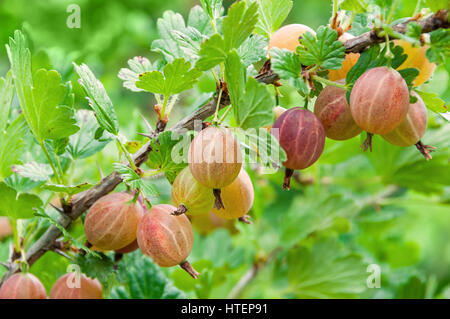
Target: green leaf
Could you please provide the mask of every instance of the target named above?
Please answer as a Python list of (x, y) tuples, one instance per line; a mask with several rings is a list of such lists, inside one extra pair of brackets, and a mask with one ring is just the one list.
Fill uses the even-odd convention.
[(192, 27), (187, 27), (183, 32), (175, 30), (172, 32), (178, 45), (183, 52), (183, 56), (186, 60), (190, 61), (194, 61), (199, 58), (199, 54), (200, 48), (202, 43), (205, 38), (198, 30)]
[(368, 4), (364, 1), (366, 0), (345, 0), (341, 2), (340, 7), (344, 10), (351, 11), (354, 13), (363, 13), (367, 12), (368, 8)]
[(256, 2), (258, 5), (259, 20), (256, 26), (257, 32), (267, 37), (270, 37), (274, 31), (278, 29), (289, 14), (292, 8), (293, 4), (293, 0), (280, 0), (276, 1), (270, 0), (249, 0), (249, 2)]
[(11, 38), (7, 50), (17, 93), (22, 110), (26, 120), (33, 134), (40, 143), (46, 139), (57, 139), (67, 137), (79, 130), (73, 117), (73, 110), (70, 106), (61, 105), (67, 95), (66, 91), (68, 87), (61, 83), (61, 77), (57, 71), (47, 71), (43, 69), (38, 70), (32, 78), (31, 71), (30, 52), (25, 42), (25, 37), (20, 31), (16, 31), (13, 39)]
[(120, 163), (114, 163), (113, 165), (115, 170), (120, 174), (122, 178), (124, 183), (126, 184), (134, 190), (139, 189), (143, 192), (146, 197), (155, 197), (159, 196), (159, 192), (153, 184), (148, 182), (144, 182), (138, 174), (132, 169), (130, 167)]
[(271, 62), (272, 62), (271, 66), (273, 71), (279, 75), (281, 79), (288, 80), (290, 84), (294, 87), (300, 92), (306, 94), (308, 93), (308, 89), (306, 85), (301, 76), (302, 69), (300, 60), (299, 56), (292, 52), (286, 49), (273, 48), (269, 51), (272, 57)]
[(426, 284), (421, 279), (416, 276), (411, 276), (408, 281), (397, 287), (396, 298), (399, 299), (425, 299), (426, 289)]
[(17, 193), (14, 189), (7, 186), (4, 182), (0, 182), (0, 212), (4, 215), (16, 220), (17, 219), (25, 219), (32, 218), (33, 216), (34, 209), (39, 209), (42, 205), (42, 201), (38, 196), (30, 194), (24, 193), (17, 195)]
[(19, 159), (23, 152), (25, 145), (23, 138), (26, 133), (28, 129), (23, 115), (20, 115), (11, 123), (5, 132), (0, 132), (0, 181), (6, 177), (10, 176), (13, 172), (10, 168), (15, 164), (21, 163)]
[(158, 135), (158, 139), (153, 139), (150, 144), (152, 150), (149, 154), (148, 160), (146, 163), (148, 167), (164, 172), (167, 179), (172, 183), (178, 173), (187, 166), (187, 151), (191, 142), (190, 135), (177, 136), (172, 131), (166, 131)]
[(139, 252), (126, 254), (122, 260), (118, 263), (118, 279), (121, 285), (113, 288), (108, 298), (117, 299), (177, 299), (186, 297), (183, 292), (174, 287), (171, 281), (169, 281), (159, 267), (154, 264), (150, 259)]
[(152, 50), (161, 53), (169, 63), (177, 59), (184, 57), (183, 53), (181, 49), (177, 44), (176, 37), (173, 32), (174, 31), (184, 32), (186, 28), (185, 23), (183, 17), (179, 14), (172, 11), (167, 11), (163, 13), (163, 17), (158, 19), (157, 24), (158, 32), (162, 39), (158, 39), (152, 42)]
[(363, 263), (360, 256), (344, 254), (338, 244), (329, 238), (328, 240), (320, 240), (309, 249), (307, 248), (293, 249), (288, 252), (287, 264), (290, 265), (287, 272), (287, 277), (291, 291), (298, 298), (318, 298), (322, 299), (337, 298), (347, 298), (356, 297), (365, 290), (367, 274)]
[(100, 81), (96, 79), (94, 75), (87, 65), (83, 64), (79, 66), (74, 63), (75, 70), (78, 74), (80, 78), (79, 82), (84, 89), (90, 105), (95, 112), (97, 120), (101, 128), (114, 135), (118, 135), (119, 128), (116, 114), (112, 103), (104, 87)]
[(224, 18), (223, 25), (223, 32), (225, 45), (225, 49), (229, 51), (234, 48), (238, 48), (252, 33), (258, 20), (258, 15), (257, 11), (258, 7), (256, 3), (252, 3), (248, 8), (244, 1), (236, 2), (228, 9), (228, 15)]
[(88, 256), (97, 257), (95, 258), (100, 258), (100, 254), (91, 250), (88, 248), (69, 233), (68, 230), (63, 227), (56, 219), (49, 215), (42, 209), (41, 209), (33, 214), (36, 216), (42, 218), (47, 221), (51, 224), (55, 226), (58, 230), (60, 230), (63, 235), (64, 239), (64, 241), (68, 241), (71, 242), (74, 247), (85, 252)]
[(146, 72), (139, 75), (139, 81), (135, 83), (137, 87), (155, 94), (162, 94), (167, 97), (171, 95), (177, 94), (189, 89), (197, 82), (202, 73), (202, 72), (196, 69), (191, 69), (191, 64), (183, 59), (177, 59), (165, 66), (162, 73), (158, 71)]
[(415, 90), (420, 96), (424, 102), (427, 107), (428, 108), (433, 111), (437, 113), (444, 113), (448, 111), (448, 109), (443, 100), (439, 98), (438, 94), (430, 92), (425, 92), (417, 90)]
[(104, 288), (108, 287), (110, 282), (115, 275), (114, 262), (112, 258), (102, 253), (95, 253), (95, 255), (91, 254), (84, 255), (80, 254), (77, 254), (76, 259), (76, 264), (80, 267), (82, 272), (86, 275), (91, 278), (97, 278), (101, 283)]
[(112, 139), (110, 136), (95, 138), (95, 134), (96, 130), (100, 128), (98, 125), (94, 112), (89, 110), (78, 110), (75, 115), (80, 128), (79, 132), (69, 137), (69, 142), (67, 149), (68, 153), (72, 156), (73, 159), (79, 159), (86, 158), (102, 150)]
[(407, 84), (408, 87), (411, 87), (414, 80), (419, 74), (419, 70), (415, 68), (406, 68), (408, 69), (397, 70), (404, 79)]
[(9, 117), (11, 105), (14, 93), (14, 89), (13, 78), (10, 70), (5, 77), (6, 78), (0, 77), (0, 134), (2, 134), (6, 127)]
[(228, 92), (230, 97), (231, 105), (233, 105), (234, 112), (237, 119), (239, 112), (239, 108), (240, 98), (245, 90), (246, 76), (246, 72), (244, 67), (235, 49), (227, 57), (225, 63), (225, 79), (227, 84)]
[(203, 35), (211, 36), (214, 32), (208, 15), (205, 11), (201, 6), (196, 5), (190, 10), (188, 20), (188, 26), (194, 28), (200, 32)]
[(430, 48), (426, 52), (426, 56), (430, 62), (434, 62), (440, 64), (444, 63), (450, 56), (450, 30), (448, 29), (441, 28), (430, 33)]
[(265, 127), (273, 122), (273, 114), (272, 109), (275, 104), (273, 97), (269, 92), (265, 84), (260, 83), (255, 79), (249, 76), (245, 90), (245, 94), (241, 96), (238, 107), (240, 109), (234, 108), (235, 115), (237, 124), (243, 129)]
[(93, 185), (88, 183), (84, 183), (76, 185), (62, 185), (54, 184), (48, 183), (50, 184), (43, 185), (42, 188), (48, 190), (52, 191), (56, 193), (65, 193), (69, 195), (69, 197), (73, 195), (84, 191), (90, 189)]
[(251, 37), (247, 38), (237, 51), (242, 60), (243, 64), (247, 67), (252, 64), (262, 60), (262, 59), (266, 58), (267, 52), (266, 48), (268, 43), (266, 39), (259, 35), (252, 35)]
[(215, 20), (219, 17), (220, 17), (222, 10), (223, 10), (222, 5), (223, 0), (200, 0), (202, 6), (205, 12), (207, 13), (211, 20)]
[(34, 162), (30, 162), (23, 165), (16, 165), (12, 167), (12, 171), (18, 174), (23, 177), (28, 178), (34, 181), (47, 181), (53, 173), (50, 165)]
[(225, 48), (225, 43), (222, 37), (218, 34), (215, 34), (212, 36), (202, 44), (199, 52), (200, 58), (196, 63), (196, 67), (203, 71), (208, 70), (225, 61), (227, 55), (227, 51)]
[(321, 26), (317, 31), (317, 35), (315, 36), (309, 32), (304, 33), (300, 41), (301, 45), (297, 47), (297, 54), (298, 52), (302, 64), (307, 66), (316, 65), (328, 69), (336, 70), (341, 68), (345, 55), (345, 49), (341, 42), (337, 40), (337, 33), (336, 31), (325, 26)]
[(124, 81), (123, 84), (124, 87), (134, 92), (144, 91), (141, 89), (136, 87), (135, 83), (139, 80), (139, 74), (141, 74), (152, 70), (153, 67), (150, 61), (146, 58), (138, 56), (128, 60), (128, 64), (129, 68), (124, 68), (120, 69), (118, 76), (120, 79)]

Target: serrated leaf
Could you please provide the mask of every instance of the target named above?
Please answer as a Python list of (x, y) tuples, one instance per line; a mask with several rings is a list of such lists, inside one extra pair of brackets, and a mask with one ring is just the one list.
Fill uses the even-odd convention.
[(306, 66), (315, 65), (322, 67), (326, 69), (336, 70), (342, 67), (342, 62), (344, 61), (345, 53), (345, 49), (341, 42), (337, 40), (337, 33), (336, 31), (325, 26), (322, 26), (318, 28), (316, 36), (309, 32), (304, 33), (300, 41), (301, 45), (297, 47), (297, 52), (299, 56), (301, 63)]
[(230, 100), (234, 110), (236, 119), (239, 115), (239, 106), (240, 98), (245, 91), (246, 75), (246, 71), (236, 50), (233, 50), (227, 57), (225, 61), (225, 78), (230, 98)]
[(419, 70), (415, 68), (406, 68), (408, 69), (397, 70), (404, 79), (408, 87), (411, 87), (414, 80), (419, 74)]
[(123, 80), (123, 86), (128, 89), (135, 92), (144, 91), (141, 89), (136, 87), (135, 83), (139, 80), (139, 74), (141, 74), (152, 70), (153, 68), (151, 62), (146, 58), (138, 56), (132, 59), (128, 60), (128, 64), (129, 68), (121, 68), (118, 74), (119, 79)]
[(290, 266), (287, 273), (290, 288), (297, 298), (347, 298), (356, 297), (366, 289), (366, 284), (367, 274), (360, 256), (344, 254), (337, 243), (330, 239), (319, 241), (310, 248), (302, 248), (289, 251), (287, 261)]
[(165, 66), (162, 73), (158, 71), (147, 72), (139, 75), (139, 81), (135, 83), (137, 87), (155, 94), (162, 94), (167, 97), (171, 95), (178, 94), (193, 87), (193, 86), (198, 80), (202, 73), (202, 72), (194, 68), (191, 70), (191, 64), (183, 59), (177, 59)]
[(94, 112), (89, 110), (78, 110), (75, 115), (80, 128), (79, 132), (71, 136), (70, 136), (67, 148), (68, 153), (72, 156), (73, 159), (79, 159), (86, 158), (100, 151), (112, 140), (111, 136), (102, 137), (103, 131), (100, 137), (96, 138), (95, 134), (99, 128)]
[(183, 55), (186, 60), (191, 61), (196, 61), (199, 57), (199, 53), (201, 44), (205, 38), (198, 30), (192, 27), (187, 27), (183, 32), (175, 30), (172, 32), (178, 45), (182, 51), (184, 55)]
[(368, 8), (368, 4), (363, 0), (345, 0), (340, 3), (340, 7), (344, 10), (351, 11), (355, 13), (363, 13), (367, 12)]
[(273, 48), (270, 50), (271, 58), (271, 66), (273, 71), (279, 75), (281, 79), (288, 80), (291, 84), (294, 87), (300, 92), (304, 94), (308, 94), (308, 88), (305, 83), (301, 76), (302, 68), (299, 56), (292, 52), (286, 49)]
[(102, 83), (94, 75), (87, 65), (83, 64), (79, 66), (74, 63), (75, 70), (78, 74), (80, 78), (79, 82), (84, 89), (90, 105), (95, 112), (98, 123), (103, 129), (114, 135), (118, 135), (119, 128), (116, 114), (112, 103)]
[(185, 23), (183, 17), (179, 14), (172, 11), (167, 11), (163, 13), (163, 17), (157, 20), (157, 24), (158, 32), (161, 38), (152, 42), (152, 50), (162, 53), (165, 58), (169, 63), (177, 59), (184, 57), (183, 53), (180, 48), (177, 44), (175, 36), (172, 32), (177, 31), (183, 32), (186, 28)]
[(211, 20), (215, 20), (216, 19), (221, 15), (222, 9), (222, 4), (223, 0), (200, 0), (201, 4), (203, 8), (210, 18)]
[(83, 184), (73, 185), (67, 185), (49, 184), (43, 185), (42, 188), (48, 190), (52, 191), (56, 193), (65, 193), (71, 196), (75, 194), (79, 193), (91, 188), (94, 185), (87, 183), (81, 183)]
[(159, 192), (153, 184), (148, 182), (144, 182), (138, 174), (132, 169), (128, 166), (120, 163), (114, 163), (113, 165), (115, 170), (122, 176), (123, 182), (133, 189), (139, 189), (143, 192), (146, 197), (155, 197), (159, 196)]
[(148, 160), (146, 163), (148, 167), (162, 171), (171, 184), (174, 179), (183, 168), (187, 166), (187, 152), (190, 142), (190, 135), (182, 136), (177, 136), (169, 130), (160, 134), (159, 135), (157, 140), (153, 139), (150, 144), (152, 150), (149, 154)]
[(261, 60), (265, 58), (267, 53), (266, 48), (268, 43), (266, 39), (259, 35), (252, 35), (244, 41), (244, 43), (239, 47), (237, 51), (243, 63), (246, 67)]
[(441, 28), (430, 33), (430, 48), (426, 52), (426, 56), (430, 62), (434, 62), (439, 64), (444, 63), (450, 56), (450, 30)]
[(79, 130), (73, 117), (73, 108), (61, 104), (66, 97), (67, 93), (66, 91), (67, 87), (61, 83), (61, 77), (58, 72), (54, 71), (38, 70), (32, 77), (31, 70), (30, 52), (26, 44), (24, 35), (18, 29), (15, 33), (14, 38), (10, 38), (9, 46), (7, 46), (7, 52), (11, 65), (11, 69), (15, 85), (22, 111), (33, 135), (41, 142), (47, 139), (55, 139), (67, 137)]
[(225, 43), (222, 37), (218, 34), (215, 34), (212, 36), (202, 44), (199, 52), (200, 58), (196, 63), (196, 67), (203, 71), (208, 70), (225, 61), (227, 55), (227, 51), (225, 47)]
[(96, 253), (94, 254), (88, 254), (84, 255), (80, 254), (77, 254), (76, 259), (76, 263), (84, 274), (91, 278), (97, 278), (101, 283), (103, 287), (107, 287), (110, 281), (112, 276), (115, 276), (114, 262), (112, 258), (102, 253)]
[(251, 0), (247, 2), (256, 2), (258, 5), (259, 20), (256, 26), (256, 30), (260, 33), (267, 37), (270, 37), (274, 31), (278, 29), (289, 14), (292, 8), (293, 4), (293, 0), (280, 0), (276, 1), (270, 0)]
[(12, 174), (11, 166), (20, 163), (20, 156), (22, 155), (25, 144), (23, 138), (27, 131), (27, 127), (26, 122), (23, 115), (21, 115), (17, 118), (10, 124), (5, 132), (0, 132), (0, 181)]
[(244, 1), (236, 2), (228, 9), (228, 15), (224, 18), (223, 23), (223, 31), (225, 47), (226, 50), (229, 51), (234, 48), (238, 48), (252, 33), (258, 20), (258, 15), (257, 11), (258, 7), (256, 3), (252, 3), (248, 8)]
[(34, 210), (39, 208), (43, 205), (41, 199), (37, 196), (32, 194), (22, 193), (17, 196), (17, 192), (12, 188), (8, 186), (3, 182), (0, 182), (0, 212), (4, 215), (9, 217), (13, 219), (27, 219), (33, 217)]
[(206, 35), (209, 36), (213, 34), (213, 29), (211, 25), (210, 19), (209, 17), (201, 6), (197, 5), (190, 10), (188, 20), (188, 26), (194, 28), (199, 31), (202, 35)]
[(135, 253), (126, 254), (122, 260), (118, 263), (118, 279), (121, 285), (113, 288), (110, 294), (109, 298), (116, 299), (173, 299), (184, 298), (186, 297), (183, 292), (174, 287), (172, 283), (168, 280), (164, 274), (150, 259), (139, 252), (133, 252)]
[(34, 162), (30, 162), (23, 165), (16, 165), (12, 167), (13, 171), (23, 177), (28, 178), (34, 181), (46, 181), (50, 179), (50, 177), (53, 173), (50, 165)]
[(271, 94), (269, 93), (265, 84), (258, 83), (256, 79), (249, 77), (247, 81), (244, 95), (241, 96), (239, 101), (238, 108), (234, 108), (233, 107), (237, 123), (242, 129), (265, 127), (273, 122), (273, 114), (272, 109), (275, 103)]
[(424, 102), (427, 107), (428, 108), (433, 111), (437, 113), (444, 113), (448, 111), (448, 109), (443, 100), (439, 98), (438, 94), (429, 92), (425, 92), (417, 90), (415, 90), (420, 96)]
[(13, 78), (10, 70), (5, 77), (6, 78), (0, 77), (0, 134), (2, 134), (6, 127), (9, 117), (11, 105), (14, 93), (14, 89)]

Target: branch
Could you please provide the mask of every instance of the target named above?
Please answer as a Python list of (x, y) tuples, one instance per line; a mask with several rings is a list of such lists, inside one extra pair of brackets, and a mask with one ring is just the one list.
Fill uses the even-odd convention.
[[(411, 18), (404, 22), (396, 25), (392, 27), (393, 31), (400, 33), (405, 34), (407, 29), (407, 24), (411, 22), (417, 22), (422, 29), (422, 33), (427, 33), (440, 28), (449, 28), (448, 15), (448, 10), (440, 10), (432, 16), (421, 20), (417, 20)], [(363, 51), (368, 47), (374, 44), (385, 42), (385, 37), (379, 37), (376, 33), (380, 30), (372, 30), (352, 39), (350, 39), (344, 42), (344, 45), (346, 49), (346, 53), (359, 53)]]

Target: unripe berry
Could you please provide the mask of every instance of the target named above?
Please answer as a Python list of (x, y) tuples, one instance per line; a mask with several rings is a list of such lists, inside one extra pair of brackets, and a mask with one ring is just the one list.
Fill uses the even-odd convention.
[(411, 43), (403, 40), (395, 40), (393, 44), (403, 46), (404, 52), (408, 57), (398, 69), (400, 70), (408, 68), (415, 68), (419, 70), (419, 75), (414, 79), (413, 84), (414, 86), (418, 86), (426, 82), (434, 72), (436, 68), (436, 64), (432, 63), (428, 60), (426, 56), (426, 51), (430, 48), (426, 45), (419, 47), (413, 47)]
[(140, 203), (133, 202), (133, 196), (126, 193), (111, 193), (101, 198), (94, 203), (87, 213), (84, 225), (85, 234), (89, 243), (101, 250), (115, 250), (120, 249), (132, 243), (136, 238), (136, 232), (138, 224), (143, 215), (143, 209)]
[(12, 235), (12, 230), (11, 225), (8, 218), (6, 217), (0, 217), (0, 240), (11, 235)]
[(333, 86), (327, 86), (320, 93), (316, 100), (314, 108), (314, 113), (319, 119), (323, 125), (327, 137), (336, 140), (347, 140), (361, 133), (362, 129), (354, 122), (346, 97), (346, 90), (344, 89)]
[(246, 171), (243, 168), (240, 173), (233, 183), (223, 188), (221, 194), (225, 207), (224, 209), (213, 209), (212, 212), (218, 216), (227, 219), (232, 219), (239, 218), (247, 214), (251, 208), (253, 204), (254, 198), (254, 191), (253, 186), (251, 180)]
[(178, 265), (186, 260), (192, 250), (193, 240), (193, 234), (190, 222), (186, 215), (173, 216), (172, 212), (177, 209), (173, 206), (165, 204), (160, 204), (152, 207), (149, 212), (141, 220), (137, 232), (137, 239), (139, 247), (143, 253), (151, 257), (156, 264), (163, 267), (170, 267)]
[(77, 278), (75, 273), (68, 273), (59, 278), (54, 284), (50, 293), (50, 299), (102, 299), (102, 285), (97, 279), (93, 279), (89, 278), (82, 274)]
[(417, 101), (409, 106), (408, 112), (404, 120), (392, 131), (382, 136), (385, 140), (394, 145), (406, 147), (416, 144), (423, 136), (426, 130), (428, 116), (426, 107), (423, 101), (419, 95), (412, 90), (412, 95), (416, 97)]
[(207, 187), (215, 189), (219, 189), (228, 185), (237, 177), (242, 165), (242, 154), (238, 142), (232, 133), (228, 130), (224, 128), (218, 128), (211, 126), (200, 132), (193, 140), (189, 148), (189, 167), (193, 176), (198, 182)]
[(287, 49), (294, 52), (299, 44), (299, 39), (305, 32), (309, 32), (316, 36), (315, 31), (309, 27), (305, 25), (301, 24), (291, 24), (282, 27), (275, 32), (273, 34), (270, 39), (268, 46), (269, 50), (274, 47), (281, 49)]
[[(346, 78), (347, 74), (350, 70), (357, 62), (359, 58), (360, 54), (358, 53), (349, 53), (345, 55), (345, 58), (340, 69), (336, 70), (329, 70), (328, 78), (333, 81), (341, 80)], [(354, 36), (349, 33), (345, 33), (340, 36), (338, 40), (342, 42), (344, 42), (350, 39), (354, 38)]]
[(37, 277), (30, 273), (25, 274), (23, 273), (16, 273), (7, 279), (3, 284), (0, 289), (0, 299), (47, 299), (46, 291), (43, 285)]
[(191, 215), (199, 215), (208, 213), (213, 207), (215, 198), (211, 189), (204, 186), (198, 182), (192, 175), (190, 170), (187, 166), (176, 177), (172, 186), (172, 201), (178, 209), (183, 208), (179, 205), (183, 205), (185, 209), (184, 213)]
[(356, 82), (351, 93), (350, 102), (351, 113), (357, 125), (367, 132), (374, 134), (385, 134), (390, 132), (403, 121), (408, 111), (409, 105), (409, 94), (407, 85), (403, 78), (396, 70), (386, 67), (378, 67), (366, 71)]

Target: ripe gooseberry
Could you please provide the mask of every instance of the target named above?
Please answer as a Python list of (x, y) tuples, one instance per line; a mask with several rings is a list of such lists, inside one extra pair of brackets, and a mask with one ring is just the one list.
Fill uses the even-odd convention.
[(160, 204), (152, 207), (149, 212), (140, 221), (137, 232), (137, 238), (138, 244), (141, 250), (145, 255), (150, 256), (155, 263), (162, 267), (170, 267), (179, 265), (189, 273), (193, 278), (197, 278), (198, 274), (186, 260), (192, 250), (193, 242), (193, 234), (191, 224), (187, 216), (183, 214), (177, 216), (172, 214), (176, 209), (173, 205)]
[(368, 132), (366, 140), (362, 146), (366, 150), (371, 147), (371, 139), (373, 134), (378, 134), (382, 135), (390, 132), (402, 122), (406, 116), (409, 106), (409, 93), (407, 85), (405, 81), (397, 71), (388, 67), (376, 67), (367, 71), (358, 78), (352, 90), (350, 98), (350, 107), (353, 118), (359, 127)]
[(0, 299), (47, 299), (46, 291), (43, 285), (37, 277), (30, 273), (16, 273), (7, 279), (3, 284), (0, 289)]
[(238, 142), (232, 133), (227, 128), (219, 128), (210, 126), (200, 132), (193, 140), (189, 148), (189, 168), (194, 178), (201, 184), (212, 189), (216, 199), (214, 205), (217, 208), (224, 208), (220, 195), (220, 189), (232, 183), (238, 175), (242, 165), (242, 154)]
[(346, 90), (331, 85), (324, 88), (316, 99), (314, 107), (314, 113), (319, 119), (323, 125), (327, 137), (334, 140), (347, 140), (361, 133), (362, 129), (356, 124), (352, 116), (346, 97)]
[(133, 202), (133, 196), (126, 193), (111, 193), (101, 198), (94, 203), (87, 213), (84, 225), (85, 234), (88, 242), (100, 250), (115, 250), (120, 249), (132, 243), (136, 238), (136, 232), (138, 224), (144, 213), (141, 203)]
[[(349, 53), (345, 55), (345, 58), (340, 69), (336, 70), (329, 70), (328, 78), (333, 81), (341, 80), (346, 78), (347, 74), (350, 70), (357, 62), (359, 58), (360, 54), (358, 53)], [(349, 33), (345, 33), (340, 36), (338, 40), (342, 42), (344, 42), (355, 37), (351, 34)]]
[(223, 201), (225, 205), (225, 209), (217, 210), (219, 209), (213, 209), (212, 212), (218, 216), (227, 219), (232, 219), (239, 218), (240, 220), (248, 223), (247, 218), (243, 217), (248, 213), (251, 208), (253, 204), (254, 198), (254, 191), (253, 186), (251, 180), (246, 171), (242, 169), (237, 178), (229, 185), (223, 188), (221, 194)]
[(192, 175), (190, 170), (187, 166), (176, 177), (172, 186), (172, 201), (178, 208), (174, 214), (179, 214), (186, 213), (190, 215), (199, 215), (207, 213), (213, 208), (214, 202), (214, 196), (210, 188), (208, 188), (199, 183)]
[(395, 40), (394, 43), (396, 45), (400, 45), (404, 49), (404, 53), (407, 54), (407, 58), (398, 69), (400, 70), (410, 68), (415, 68), (419, 70), (419, 75), (414, 79), (413, 84), (414, 86), (418, 86), (426, 82), (434, 72), (436, 68), (436, 64), (429, 61), (426, 56), (426, 52), (430, 46), (425, 45), (420, 47), (414, 47), (410, 42), (402, 40)]
[(416, 92), (412, 91), (412, 96), (417, 97), (417, 102), (410, 104), (408, 112), (404, 120), (392, 131), (382, 136), (386, 141), (394, 145), (405, 147), (415, 145), (427, 160), (432, 158), (430, 152), (434, 148), (423, 144), (420, 140), (426, 132), (428, 116), (426, 107), (421, 97)]
[(268, 50), (275, 47), (281, 49), (287, 49), (294, 52), (299, 44), (299, 38), (306, 32), (310, 32), (315, 36), (316, 34), (314, 30), (307, 26), (302, 24), (290, 24), (285, 26), (284, 26), (279, 29), (275, 32), (273, 34), (270, 39), (268, 46)]
[(116, 250), (115, 249), (115, 253), (120, 254), (125, 254), (130, 253), (138, 249), (139, 247), (136, 239), (132, 243), (120, 249)]
[[(306, 168), (314, 164), (323, 152), (325, 141), (325, 131), (322, 124), (315, 114), (305, 109), (299, 107), (295, 107), (288, 110), (279, 117), (273, 126), (273, 129), (278, 129), (278, 139), (281, 146), (287, 154), (287, 159), (283, 164), (286, 168), (286, 172), (283, 187), (285, 189), (290, 189), (290, 179), (294, 170)], [(275, 133), (272, 129), (272, 133)]]
[(77, 273), (68, 273), (59, 278), (55, 283), (52, 288), (50, 294), (50, 299), (102, 299), (102, 286), (100, 282), (96, 279), (92, 279), (82, 274), (77, 277)]
[(234, 226), (234, 220), (226, 220), (219, 217), (212, 212), (208, 212), (207, 214), (191, 216), (190, 217), (191, 222), (193, 227), (202, 235), (206, 235), (219, 228), (223, 228), (228, 230), (232, 233), (236, 232), (236, 228)]

